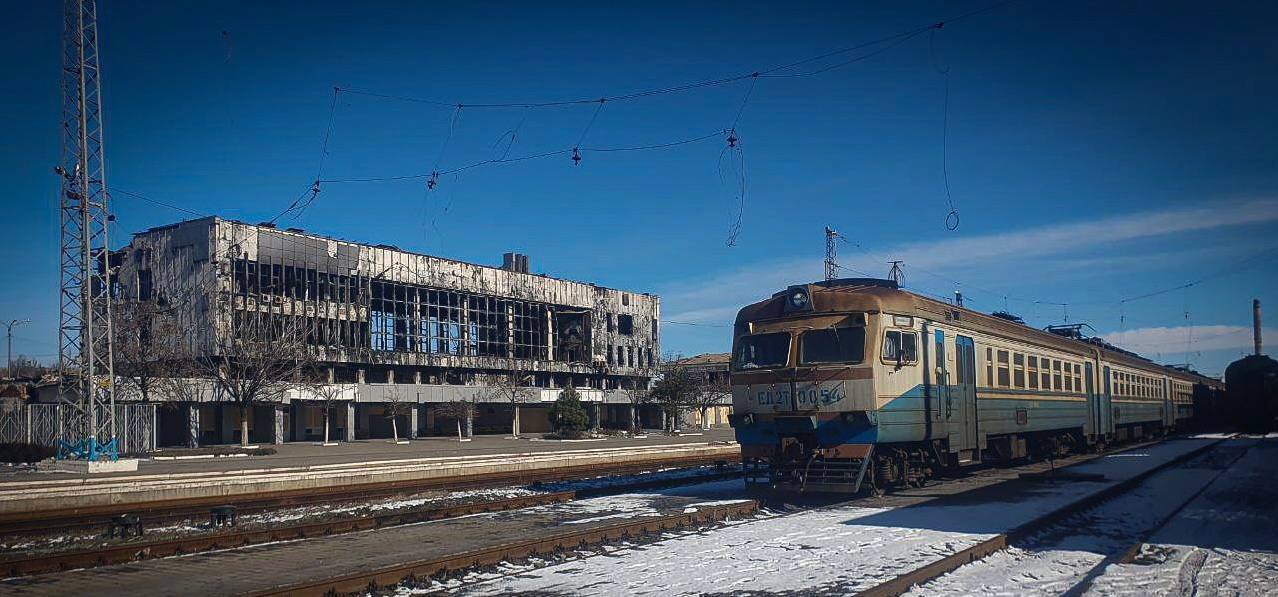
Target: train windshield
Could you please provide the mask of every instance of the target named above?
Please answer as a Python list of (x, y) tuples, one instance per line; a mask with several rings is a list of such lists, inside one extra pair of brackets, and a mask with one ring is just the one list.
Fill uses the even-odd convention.
[(800, 364), (824, 364), (829, 363), (852, 364), (860, 363), (864, 360), (865, 344), (865, 331), (863, 327), (840, 327), (806, 331), (800, 337)]
[(740, 370), (776, 367), (783, 366), (788, 362), (791, 334), (787, 332), (777, 332), (745, 336), (740, 338), (733, 361), (736, 368)]

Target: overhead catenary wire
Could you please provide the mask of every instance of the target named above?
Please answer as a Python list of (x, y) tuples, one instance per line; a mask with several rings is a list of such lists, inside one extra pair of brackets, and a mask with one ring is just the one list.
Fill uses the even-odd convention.
[[(545, 108), (589, 104), (600, 102), (620, 102), (699, 89), (726, 85), (749, 79), (766, 76), (781, 77), (811, 76), (829, 71), (875, 55), (929, 31), (987, 13), (1020, 0), (1003, 0), (980, 8), (869, 41), (807, 57), (779, 65), (674, 85), (639, 90), (621, 94), (596, 97), (553, 100), (512, 100), (481, 102), (449, 101), (386, 93), (348, 87), (341, 88), (346, 93), (453, 108), (459, 106), (480, 109), (526, 108)], [(869, 54), (855, 57), (845, 61), (825, 66), (817, 70), (798, 73), (783, 72), (798, 67), (877, 46), (890, 43), (890, 47), (878, 49)]]
[[(335, 86), (329, 122), (329, 132), (326, 136), (321, 158), (327, 153), (327, 145), (338, 95), (343, 92), (354, 94), (454, 108), (454, 116), (449, 135), (450, 140), (457, 115), (463, 108), (539, 108), (588, 104), (598, 104), (575, 146), (571, 150), (547, 152), (538, 158), (568, 152), (574, 164), (580, 164), (583, 143), (605, 104), (610, 101), (624, 101), (729, 84), (749, 79), (751, 84), (728, 135), (730, 145), (734, 145), (736, 124), (759, 77), (797, 77), (818, 75), (883, 53), (921, 34), (941, 28), (946, 24), (973, 17), (993, 10), (1017, 0), (1003, 0), (986, 7), (874, 40), (765, 69), (739, 74), (609, 96), (549, 101), (461, 102), (449, 102)], [(323, 180), (318, 176), (309, 191), (311, 195), (309, 200), (296, 199), (277, 219), (295, 210), (299, 215), (318, 197)], [(804, 72), (785, 72), (797, 67), (842, 55), (850, 54), (869, 48), (875, 49), (846, 60)], [(740, 160), (740, 209), (735, 223), (730, 227), (728, 245), (733, 245), (740, 229), (741, 213), (744, 208), (744, 156)], [(380, 180), (407, 180), (421, 177), (415, 175), (396, 177), (370, 177), (366, 179), (347, 178), (342, 182), (370, 182)], [(508, 163), (512, 160), (503, 154), (501, 158), (486, 160), (462, 167), (466, 169), (482, 165)], [(441, 174), (437, 165), (428, 177), (427, 190), (431, 190)], [(675, 146), (683, 143), (674, 142), (650, 146), (654, 148)], [(950, 216), (957, 215), (952, 207)]]

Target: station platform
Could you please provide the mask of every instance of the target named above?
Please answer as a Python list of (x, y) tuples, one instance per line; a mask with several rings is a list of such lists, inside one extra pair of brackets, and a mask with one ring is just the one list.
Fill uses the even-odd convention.
[(14, 517), (29, 513), (76, 508), (99, 508), (175, 500), (228, 498), (271, 492), (333, 489), (344, 486), (473, 479), (485, 476), (555, 470), (626, 463), (663, 462), (714, 458), (731, 461), (739, 457), (739, 447), (733, 442), (732, 429), (714, 429), (676, 435), (652, 434), (645, 437), (619, 436), (596, 440), (556, 441), (481, 435), (463, 443), (454, 438), (419, 438), (403, 445), (384, 440), (364, 440), (331, 446), (297, 443), (272, 446), (278, 451), (273, 455), (171, 460), (144, 459), (136, 472), (86, 475), (61, 472), (17, 472), (0, 475), (0, 517)]
[[(437, 436), (413, 439), (406, 444), (397, 444), (385, 439), (369, 439), (323, 446), (315, 442), (291, 442), (278, 445), (261, 444), (276, 450), (275, 454), (258, 456), (199, 458), (174, 460), (142, 459), (136, 473), (96, 473), (90, 478), (72, 473), (21, 471), (0, 473), (0, 491), (9, 482), (71, 478), (91, 480), (142, 474), (162, 474), (196, 472), (254, 470), (371, 462), (413, 458), (448, 457), (620, 447), (642, 447), (660, 444), (703, 443), (718, 441), (735, 441), (732, 428), (714, 428), (676, 435), (653, 432), (644, 437), (616, 436), (602, 439), (569, 441), (551, 441), (529, 436), (517, 439), (499, 435), (474, 436), (471, 441), (459, 442), (456, 437)], [(162, 457), (186, 453), (184, 449), (159, 450), (152, 455)], [(239, 446), (231, 444), (210, 447), (234, 450)]]

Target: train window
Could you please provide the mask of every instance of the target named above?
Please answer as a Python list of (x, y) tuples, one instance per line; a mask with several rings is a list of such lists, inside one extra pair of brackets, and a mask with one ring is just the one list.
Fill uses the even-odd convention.
[(990, 386), (994, 386), (993, 361), (993, 349), (987, 347), (985, 352), (986, 364), (986, 373), (985, 377), (986, 383)]
[(1061, 391), (1063, 386), (1063, 380), (1061, 372), (1061, 362), (1058, 360), (1053, 360), (1053, 391)]
[(1049, 365), (1049, 359), (1043, 357), (1040, 362), (1041, 366), (1041, 385), (1043, 390), (1047, 391), (1051, 389), (1051, 375)]
[(845, 327), (805, 331), (800, 338), (800, 346), (799, 363), (804, 364), (837, 363), (860, 363), (864, 360), (865, 332), (864, 327)]
[(788, 363), (791, 338), (791, 334), (787, 332), (773, 332), (744, 336), (739, 339), (733, 362), (736, 369), (742, 370), (783, 366)]
[(1022, 389), (1025, 388), (1025, 369), (1024, 365), (1025, 355), (1018, 353), (1013, 353), (1013, 363), (1014, 367), (1013, 372), (1013, 387)]
[(1082, 376), (1081, 365), (1077, 363), (1073, 365), (1074, 373), (1074, 392), (1082, 392)]
[(1035, 356), (1029, 356), (1028, 361), (1029, 365), (1028, 370), (1028, 387), (1031, 389), (1039, 389), (1039, 381), (1038, 358)]
[(1064, 361), (1063, 366), (1063, 374), (1064, 390), (1068, 392), (1072, 390), (1072, 379), (1071, 368), (1070, 363)]
[(1001, 349), (997, 352), (997, 376), (998, 374), (997, 383), (998, 387), (1009, 387), (1010, 383), (1009, 374), (1009, 352)]
[(885, 332), (882, 354), (883, 362), (891, 364), (899, 363), (904, 364), (913, 364), (917, 362), (918, 355), (917, 346), (917, 335), (912, 332), (906, 332), (895, 330)]

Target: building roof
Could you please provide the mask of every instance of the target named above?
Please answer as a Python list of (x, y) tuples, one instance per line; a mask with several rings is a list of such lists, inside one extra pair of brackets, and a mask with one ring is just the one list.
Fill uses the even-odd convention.
[(677, 363), (684, 365), (726, 365), (730, 362), (731, 353), (706, 353), (678, 360)]
[[(265, 222), (258, 224), (212, 215), (180, 221), (172, 224), (153, 227), (141, 232), (135, 232), (133, 236), (173, 229), (183, 225), (195, 223), (207, 223), (211, 225), (222, 223), (251, 227), (280, 234), (314, 238), (366, 247), (396, 251), (401, 253), (489, 269), (508, 271), (501, 266), (470, 262), (458, 259), (406, 250), (396, 246), (382, 243), (378, 244), (334, 237), (305, 231), (299, 228), (277, 228), (274, 224)], [(510, 272), (527, 276), (543, 278), (585, 285), (607, 290), (660, 299), (656, 294), (608, 287), (593, 283), (554, 276), (543, 273)]]

